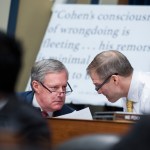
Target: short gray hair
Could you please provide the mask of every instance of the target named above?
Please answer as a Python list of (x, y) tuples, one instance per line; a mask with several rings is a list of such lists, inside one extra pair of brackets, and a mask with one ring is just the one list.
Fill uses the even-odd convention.
[(67, 69), (63, 63), (57, 60), (53, 59), (43, 59), (43, 60), (35, 62), (35, 63), (32, 68), (31, 71), (31, 84), (33, 80), (40, 81), (38, 82), (43, 82), (44, 80), (45, 75), (49, 73), (58, 73), (64, 70), (64, 72), (65, 70), (68, 77), (69, 75), (68, 71)]
[(124, 55), (120, 52), (116, 50), (107, 50), (109, 51), (104, 51), (95, 56), (95, 57), (89, 65), (86, 70), (87, 70), (87, 74), (89, 74), (93, 71), (98, 74), (100, 79), (105, 79), (109, 76), (114, 74), (117, 73), (122, 76), (127, 76), (131, 75), (133, 71), (133, 67), (131, 65), (129, 61), (126, 57), (125, 55)]

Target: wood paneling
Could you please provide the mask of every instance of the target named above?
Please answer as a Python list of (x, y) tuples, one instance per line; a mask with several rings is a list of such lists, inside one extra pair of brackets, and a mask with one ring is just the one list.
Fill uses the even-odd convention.
[(49, 126), (51, 131), (52, 131), (52, 145), (60, 144), (61, 143), (72, 138), (83, 135), (92, 134), (99, 134), (103, 133), (104, 134), (106, 133), (111, 134), (117, 134), (121, 135), (127, 133), (133, 124), (132, 122), (128, 122), (112, 121), (94, 120), (84, 120), (66, 119), (62, 119), (50, 118), (52, 119), (48, 119)]

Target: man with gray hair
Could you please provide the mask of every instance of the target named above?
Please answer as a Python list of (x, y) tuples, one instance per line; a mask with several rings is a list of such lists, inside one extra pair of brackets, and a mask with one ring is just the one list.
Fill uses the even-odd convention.
[(70, 113), (74, 111), (75, 110), (71, 108), (65, 104), (65, 101), (66, 95), (72, 92), (72, 89), (68, 82), (68, 78), (69, 76), (67, 68), (65, 67), (63, 63), (57, 60), (53, 59), (43, 59), (43, 60), (36, 62), (32, 68), (31, 73), (31, 83), (32, 91), (28, 91), (18, 94), (23, 97), (25, 101), (40, 109), (44, 117), (54, 117)]
[(146, 113), (150, 113), (150, 74), (148, 71), (147, 73), (139, 72), (134, 71), (134, 70), (126, 56), (124, 55), (120, 52), (116, 50), (107, 50), (109, 51), (104, 51), (95, 56), (95, 57), (92, 61), (87, 68), (87, 72), (90, 76), (95, 86), (95, 90), (100, 94), (101, 94), (105, 95), (108, 100), (109, 101), (113, 103), (120, 99), (121, 98), (123, 98), (123, 107), (125, 112), (131, 112), (141, 114)]

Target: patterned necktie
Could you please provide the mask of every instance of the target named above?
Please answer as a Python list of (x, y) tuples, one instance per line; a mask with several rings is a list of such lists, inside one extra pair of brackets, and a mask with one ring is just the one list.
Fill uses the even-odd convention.
[(43, 117), (45, 118), (49, 116), (47, 112), (45, 111), (43, 111), (41, 112)]
[(133, 101), (127, 99), (126, 105), (127, 107), (127, 112), (133, 112)]

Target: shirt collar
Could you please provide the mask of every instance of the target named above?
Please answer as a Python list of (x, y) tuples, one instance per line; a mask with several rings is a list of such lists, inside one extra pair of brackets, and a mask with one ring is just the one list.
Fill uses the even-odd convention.
[(32, 103), (34, 107), (37, 107), (41, 109), (42, 110), (39, 104), (36, 99), (35, 94), (34, 94)]
[[(36, 107), (40, 108), (41, 112), (42, 110), (42, 109), (36, 99), (35, 94), (34, 94), (33, 98), (33, 102), (32, 103), (34, 107)], [(50, 118), (51, 117), (53, 116), (53, 112), (47, 112)]]
[(139, 87), (139, 81), (138, 76), (138, 72), (133, 71), (131, 82), (129, 89), (128, 95), (127, 98), (132, 101), (134, 102), (138, 102), (138, 97), (140, 88)]

